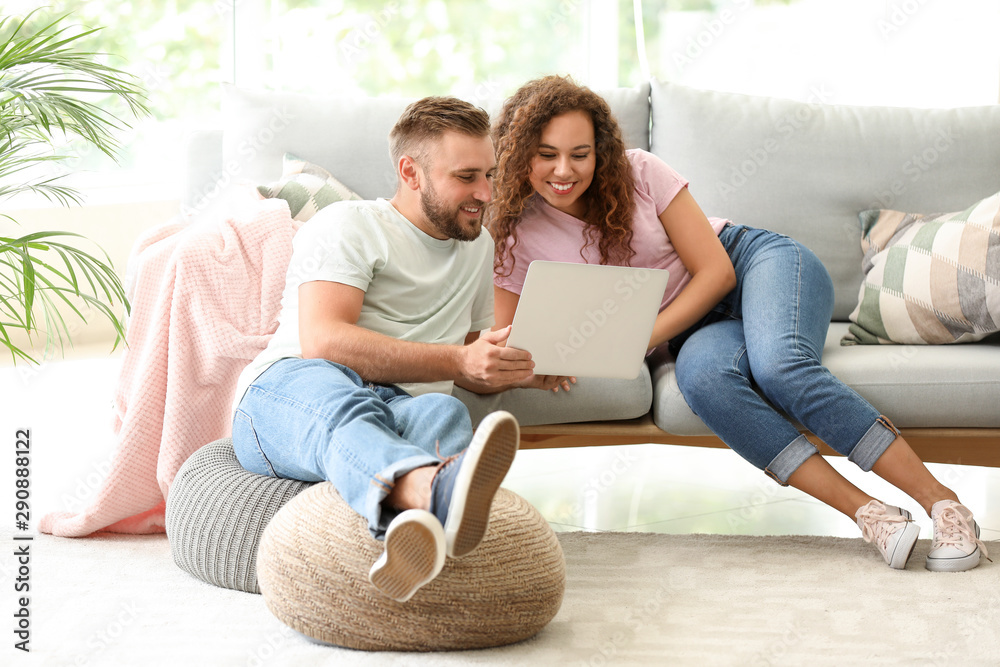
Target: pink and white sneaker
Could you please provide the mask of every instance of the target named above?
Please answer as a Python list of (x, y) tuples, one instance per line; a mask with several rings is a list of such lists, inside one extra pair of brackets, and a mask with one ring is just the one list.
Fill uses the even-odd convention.
[(933, 521), (933, 539), (931, 549), (926, 558), (926, 569), (934, 571), (956, 572), (972, 569), (979, 565), (981, 556), (988, 558), (988, 552), (984, 543), (979, 539), (980, 529), (969, 509), (954, 500), (943, 500), (932, 504), (931, 517)]
[(904, 569), (916, 543), (920, 528), (912, 520), (911, 514), (906, 510), (893, 506), (884, 504), (877, 500), (872, 500), (856, 512), (857, 523), (865, 540), (876, 545), (889, 566), (895, 569)]

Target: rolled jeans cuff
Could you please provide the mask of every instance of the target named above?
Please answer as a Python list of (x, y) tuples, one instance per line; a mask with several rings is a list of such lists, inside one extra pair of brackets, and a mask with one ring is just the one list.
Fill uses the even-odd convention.
[(870, 471), (876, 462), (900, 433), (893, 424), (884, 416), (880, 416), (850, 452), (848, 459), (856, 464), (863, 471)]
[(789, 477), (810, 457), (819, 451), (804, 435), (800, 435), (783, 449), (768, 465), (764, 472), (782, 486), (787, 486)]
[(393, 489), (398, 478), (420, 467), (440, 464), (440, 459), (429, 456), (413, 456), (394, 463), (379, 473), (376, 477), (371, 479), (365, 503), (370, 533), (377, 539), (382, 540), (390, 522), (401, 512), (391, 507), (383, 506), (383, 502)]

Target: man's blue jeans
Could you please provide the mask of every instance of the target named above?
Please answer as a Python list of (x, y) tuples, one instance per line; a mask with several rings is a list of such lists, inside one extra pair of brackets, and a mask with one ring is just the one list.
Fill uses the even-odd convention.
[(864, 470), (870, 469), (898, 434), (894, 426), (871, 405), (822, 366), (821, 357), (833, 309), (833, 285), (825, 267), (813, 253), (793, 239), (772, 232), (729, 224), (719, 235), (736, 269), (737, 286), (713, 311), (670, 344), (675, 348), (677, 384), (690, 407), (728, 446), (784, 486), (790, 475), (817, 450), (789, 420), (790, 416)]
[(451, 395), (432, 393), (414, 397), (394, 385), (365, 384), (354, 370), (326, 360), (287, 358), (274, 363), (251, 384), (234, 414), (233, 441), (237, 457), (242, 466), (253, 473), (316, 482), (331, 481), (345, 501), (357, 512), (367, 518), (372, 535), (380, 539), (397, 512), (381, 504), (392, 489), (396, 479), (418, 467), (438, 464), (442, 458), (461, 452), (472, 440), (472, 427), (467, 408)]

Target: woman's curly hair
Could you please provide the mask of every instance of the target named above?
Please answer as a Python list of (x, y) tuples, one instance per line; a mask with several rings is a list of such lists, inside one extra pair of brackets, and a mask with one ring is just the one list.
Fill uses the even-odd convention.
[(595, 134), (596, 168), (591, 186), (580, 196), (585, 205), (586, 241), (580, 252), (597, 242), (602, 264), (627, 265), (635, 253), (631, 248), (635, 185), (631, 165), (626, 155), (621, 130), (606, 101), (588, 88), (575, 83), (570, 77), (548, 76), (527, 82), (505, 102), (492, 130), (498, 161), (494, 185), (495, 197), (488, 210), (487, 225), (496, 243), (495, 269), (499, 270), (517, 242), (516, 227), (534, 190), (528, 179), (543, 129), (553, 117), (572, 111), (584, 111), (592, 118)]

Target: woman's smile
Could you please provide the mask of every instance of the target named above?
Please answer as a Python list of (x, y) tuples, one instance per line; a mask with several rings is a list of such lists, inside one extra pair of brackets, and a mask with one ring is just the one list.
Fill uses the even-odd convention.
[(588, 113), (581, 111), (572, 111), (554, 117), (543, 127), (536, 155), (532, 159), (529, 180), (534, 189), (553, 207), (575, 217), (582, 218), (587, 209), (582, 197), (592, 182), (596, 166), (595, 138), (593, 122)]

